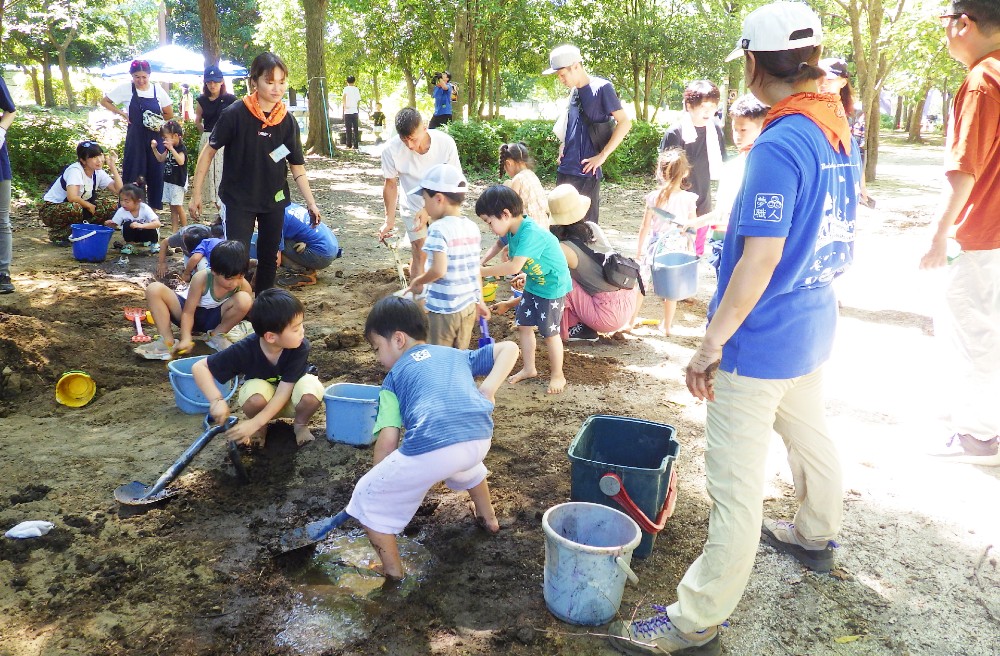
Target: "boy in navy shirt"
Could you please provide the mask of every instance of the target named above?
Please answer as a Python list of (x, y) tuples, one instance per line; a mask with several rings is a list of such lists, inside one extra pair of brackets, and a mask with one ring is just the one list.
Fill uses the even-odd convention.
[[(362, 524), (381, 561), (382, 572), (388, 579), (401, 579), (404, 573), (395, 536), (408, 525), (429, 489), (442, 480), (452, 490), (469, 490), (477, 521), (487, 532), (496, 533), (500, 527), (492, 504), (486, 479), (488, 472), (483, 461), (490, 448), (493, 426), (492, 415), (495, 393), (516, 362), (519, 347), (509, 341), (470, 351), (426, 344), (428, 326), (426, 315), (414, 302), (391, 295), (377, 302), (367, 317), (364, 332), (382, 366), (389, 370), (379, 395), (379, 408), (374, 431), (378, 436), (374, 449), (374, 467), (358, 481), (346, 512)], [(477, 387), (473, 376), (487, 376)], [(406, 427), (405, 438), (400, 442), (401, 428)]]

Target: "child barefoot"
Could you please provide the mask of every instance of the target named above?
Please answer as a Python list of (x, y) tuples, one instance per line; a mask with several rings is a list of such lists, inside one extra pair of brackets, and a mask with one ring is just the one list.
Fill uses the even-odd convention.
[(304, 308), (300, 301), (287, 290), (271, 288), (259, 293), (249, 314), (254, 332), (228, 348), (196, 363), (192, 370), (195, 381), (211, 403), (209, 410), (216, 423), (222, 424), (230, 414), (228, 404), (221, 398), (213, 379), (223, 381), (239, 376), (246, 378), (239, 392), (238, 402), (247, 418), (225, 433), (226, 439), (253, 446), (262, 446), (266, 436), (268, 424), (274, 417), (292, 417), (295, 437), (299, 446), (315, 439), (307, 425), (310, 419), (320, 407), (324, 393), (324, 387), (317, 377), (306, 372), (310, 347), (303, 330)]
[(523, 369), (509, 379), (512, 384), (538, 375), (535, 363), (535, 326), (545, 342), (548, 351), (550, 370), (549, 394), (558, 394), (564, 390), (566, 382), (563, 372), (563, 351), (560, 329), (564, 297), (572, 288), (569, 268), (558, 241), (551, 233), (538, 227), (531, 218), (524, 216), (522, 200), (515, 191), (501, 185), (496, 185), (486, 190), (477, 201), (475, 211), (497, 236), (508, 236), (510, 261), (481, 269), (482, 276), (502, 276), (525, 271), (526, 279), (523, 295), (516, 311), (515, 318), (520, 338), (523, 360)]
[[(415, 514), (430, 487), (442, 481), (452, 490), (469, 490), (478, 523), (491, 534), (499, 531), (499, 524), (491, 502), (484, 459), (490, 448), (493, 426), (492, 415), (497, 390), (517, 360), (518, 347), (511, 342), (502, 342), (470, 352), (426, 343), (428, 325), (425, 313), (414, 302), (393, 295), (377, 301), (367, 318), (364, 331), (381, 365), (389, 371), (380, 391), (373, 468), (358, 481), (346, 511), (363, 525), (381, 561), (384, 576), (399, 580), (404, 574), (395, 535), (403, 530)], [(477, 387), (473, 376), (487, 376)], [(405, 426), (407, 434), (400, 444), (400, 431)]]

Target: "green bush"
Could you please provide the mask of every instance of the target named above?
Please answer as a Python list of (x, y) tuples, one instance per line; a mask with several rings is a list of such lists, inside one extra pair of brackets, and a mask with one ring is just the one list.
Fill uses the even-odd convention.
[(895, 121), (894, 116), (885, 114), (880, 114), (880, 126), (881, 130), (892, 131), (895, 127)]
[[(463, 166), (468, 173), (489, 176), (498, 176), (498, 149), (503, 142), (525, 142), (536, 162), (535, 171), (541, 179), (550, 183), (555, 180), (560, 143), (552, 131), (553, 122), (544, 120), (527, 120), (521, 121), (498, 120), (490, 121), (451, 122), (447, 127), (447, 131), (455, 140)], [(653, 124), (636, 121), (626, 138), (603, 166), (603, 171), (608, 180), (617, 180), (626, 175), (645, 175), (653, 171), (658, 153), (658, 147), (662, 135), (659, 127)]]
[(99, 140), (99, 135), (92, 132), (88, 125), (86, 113), (79, 114), (41, 108), (19, 109), (7, 136), (7, 141), (13, 173), (12, 188), (16, 197), (40, 198), (66, 166), (76, 161), (75, 150), (78, 142), (87, 139)]
[(201, 134), (198, 129), (195, 122), (191, 121), (182, 121), (183, 137), (182, 137), (187, 153), (185, 166), (186, 164), (189, 174), (189, 178), (193, 179), (199, 153), (199, 147)]

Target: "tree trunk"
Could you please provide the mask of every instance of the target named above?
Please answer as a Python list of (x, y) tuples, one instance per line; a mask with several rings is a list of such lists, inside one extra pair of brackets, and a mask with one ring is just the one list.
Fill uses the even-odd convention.
[(875, 176), (878, 157), (878, 151), (880, 132), (880, 123), (879, 96), (875, 94), (866, 108), (865, 115), (866, 119), (865, 128), (865, 164), (864, 169), (866, 182), (871, 182), (875, 180)]
[(206, 67), (213, 65), (218, 65), (221, 59), (221, 36), (220, 23), (215, 0), (198, 0), (198, 6), (202, 32), (204, 62)]
[(895, 110), (894, 124), (898, 130), (902, 125), (903, 99), (902, 95), (897, 96), (896, 111)]
[(403, 73), (407, 91), (408, 107), (416, 107), (416, 87), (417, 81), (414, 77), (412, 70), (412, 65), (408, 62), (401, 62), (401, 68)]
[(377, 71), (372, 73), (372, 94), (373, 100), (372, 109), (374, 112), (374, 103), (381, 103), (380, 92), (379, 76)]
[(462, 107), (467, 101), (463, 102), (463, 92), (467, 85), (467, 72), (469, 65), (469, 55), (470, 45), (474, 37), (475, 22), (476, 0), (463, 0), (459, 5), (456, 15), (454, 31), (452, 35), (452, 51), (448, 69), (452, 74), (451, 82), (458, 85), (460, 90), (458, 103), (453, 104), (453, 114), (462, 115)]
[(41, 89), (38, 78), (38, 70), (36, 66), (27, 67), (22, 64), (21, 69), (25, 76), (31, 80), (32, 88), (36, 105), (41, 106), (43, 101), (42, 100)]
[(158, 10), (157, 22), (159, 45), (166, 45), (170, 43), (170, 39), (168, 38), (166, 26), (167, 10), (165, 0), (160, 0)]
[(473, 108), (477, 107), (479, 103), (477, 72), (480, 66), (480, 59), (479, 52), (481, 49), (481, 40), (474, 33), (468, 43), (467, 62), (468, 76), (465, 83), (465, 99), (463, 104), (468, 108), (468, 112), (470, 116), (474, 116)]
[(932, 81), (928, 79), (924, 83), (918, 93), (918, 99), (912, 115), (908, 124), (908, 134), (907, 141), (911, 143), (924, 143), (921, 133), (924, 109), (929, 92), (933, 85)]
[(334, 157), (335, 147), (329, 129), (329, 92), (324, 55), (326, 26), (326, 19), (328, 0), (303, 0), (306, 31), (306, 58), (309, 106), (309, 129), (306, 143), (304, 147), (307, 152)]
[(44, 96), (44, 105), (49, 108), (54, 108), (56, 105), (51, 73), (51, 54), (47, 51), (42, 52), (42, 68)]
[(58, 47), (57, 58), (66, 95), (69, 109), (75, 112), (77, 109), (75, 95), (69, 73), (68, 65), (66, 57), (66, 51), (69, 45), (67, 42), (66, 45)]

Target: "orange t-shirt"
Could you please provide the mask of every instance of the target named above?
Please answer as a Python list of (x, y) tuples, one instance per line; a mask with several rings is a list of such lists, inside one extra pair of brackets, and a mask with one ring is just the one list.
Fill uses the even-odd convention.
[(996, 191), (1000, 186), (1000, 51), (994, 51), (973, 66), (956, 94), (951, 116), (945, 151), (945, 170), (967, 172), (975, 177), (975, 182), (967, 202), (959, 216), (956, 239), (964, 250), (987, 250), (1000, 249), (1000, 195)]

